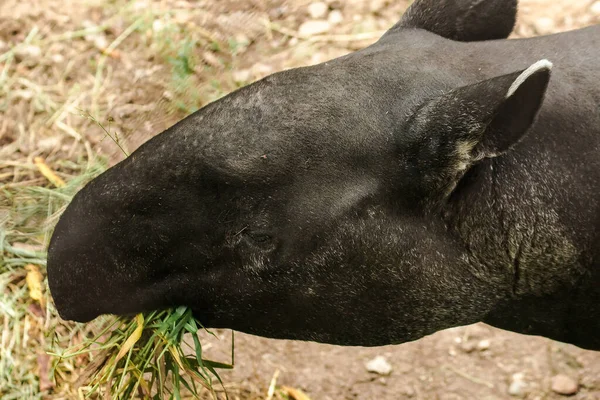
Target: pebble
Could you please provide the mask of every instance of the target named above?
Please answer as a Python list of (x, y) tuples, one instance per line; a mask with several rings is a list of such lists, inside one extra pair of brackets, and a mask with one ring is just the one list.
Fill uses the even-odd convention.
[(238, 70), (234, 71), (232, 75), (235, 82), (243, 84), (246, 84), (250, 82), (252, 76), (252, 72), (248, 69), (241, 69), (243, 70)]
[(326, 17), (329, 8), (328, 5), (323, 2), (313, 2), (315, 3), (311, 3), (308, 7), (308, 12), (312, 19), (322, 19)]
[(93, 40), (94, 46), (98, 49), (103, 50), (107, 48), (109, 44), (107, 39), (104, 35), (98, 34), (99, 35), (94, 35)]
[(556, 27), (555, 23), (553, 19), (547, 17), (543, 17), (536, 20), (534, 24), (535, 29), (538, 34), (543, 35), (554, 33), (556, 29)]
[(516, 397), (524, 397), (526, 394), (527, 383), (524, 380), (524, 375), (521, 373), (517, 373), (512, 375), (510, 384), (508, 390), (509, 395)]
[(157, 19), (153, 21), (152, 26), (152, 30), (155, 32), (160, 32), (164, 30), (165, 29), (165, 25), (164, 21), (160, 20), (161, 19)]
[(308, 20), (301, 24), (299, 28), (299, 35), (305, 37), (324, 33), (328, 31), (331, 27), (329, 22), (325, 20)]
[(328, 20), (328, 22), (332, 25), (336, 25), (342, 22), (343, 22), (343, 15), (341, 11), (339, 10), (334, 10), (329, 13)]
[(518, 397), (522, 397), (526, 394), (525, 390), (527, 386), (525, 382), (521, 381), (512, 381), (510, 385), (508, 391), (508, 393), (512, 396)]
[(274, 72), (272, 66), (267, 64), (265, 64), (258, 62), (260, 63), (256, 63), (250, 68), (251, 72), (254, 77), (263, 77), (270, 74)]
[(479, 341), (477, 345), (477, 349), (480, 351), (484, 351), (489, 349), (491, 344), (490, 340), (485, 339), (480, 341)]
[(392, 370), (392, 366), (383, 356), (378, 356), (371, 360), (366, 363), (366, 367), (367, 371), (381, 375), (389, 375)]
[(52, 61), (57, 64), (62, 64), (64, 61), (64, 56), (60, 54), (53, 54), (51, 57)]
[(600, 1), (595, 1), (590, 8), (591, 13), (595, 15), (600, 15)]
[(37, 60), (41, 57), (42, 51), (40, 47), (33, 45), (28, 44), (26, 45), (17, 47), (15, 53), (18, 59), (22, 60), (27, 59)]
[(469, 341), (462, 343), (461, 346), (460, 346), (463, 352), (464, 351), (466, 353), (470, 353), (474, 351), (476, 347), (475, 343), (471, 342), (472, 341)]
[(579, 388), (577, 382), (573, 379), (566, 375), (558, 374), (552, 378), (551, 390), (556, 393), (563, 395), (573, 395), (577, 393)]

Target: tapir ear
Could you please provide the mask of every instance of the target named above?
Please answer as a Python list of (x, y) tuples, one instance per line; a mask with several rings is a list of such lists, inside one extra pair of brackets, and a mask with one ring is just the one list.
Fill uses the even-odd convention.
[(410, 153), (418, 165), (426, 162), (428, 166), (421, 169), (429, 189), (445, 187), (453, 187), (468, 167), (487, 157), (493, 157), (503, 154), (522, 139), (532, 125), (542, 104), (549, 81), (552, 64), (547, 60), (541, 60), (523, 71), (500, 76), (474, 84), (458, 88), (425, 103), (415, 112), (408, 122), (407, 138), (412, 144)]
[(394, 31), (406, 28), (414, 28), (423, 29), (453, 40), (462, 41), (480, 41), (507, 38), (513, 30), (516, 20), (518, 0), (415, 0), (406, 12), (403, 17), (390, 31)]

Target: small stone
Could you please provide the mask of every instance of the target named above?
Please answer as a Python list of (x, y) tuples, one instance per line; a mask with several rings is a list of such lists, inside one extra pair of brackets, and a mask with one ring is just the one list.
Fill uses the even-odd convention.
[(330, 23), (325, 20), (308, 20), (300, 25), (299, 30), (299, 35), (305, 37), (324, 33), (330, 30)]
[(310, 64), (314, 65), (325, 61), (326, 59), (326, 55), (320, 52), (317, 52), (311, 56), (311, 60)]
[(591, 13), (595, 15), (600, 15), (600, 1), (595, 1), (590, 8)]
[(17, 47), (15, 54), (19, 60), (36, 60), (40, 58), (42, 54), (41, 48), (37, 46), (28, 44), (23, 46)]
[(556, 26), (554, 20), (550, 18), (546, 17), (542, 17), (542, 18), (537, 19), (534, 24), (535, 29), (538, 34), (543, 35), (554, 33), (556, 29)]
[(522, 397), (526, 394), (525, 390), (527, 386), (525, 382), (521, 381), (512, 381), (510, 385), (508, 391), (508, 393), (512, 396), (518, 397)]
[(107, 38), (103, 35), (94, 35), (93, 42), (96, 48), (102, 50), (107, 49), (108, 46), (108, 42)]
[(556, 393), (563, 395), (573, 395), (577, 393), (579, 388), (577, 382), (573, 379), (565, 375), (560, 374), (553, 377), (552, 380), (551, 390)]
[(381, 375), (388, 375), (392, 372), (392, 367), (389, 363), (383, 356), (378, 356), (366, 363), (366, 367), (367, 371)]
[(158, 19), (157, 19), (153, 21), (152, 26), (152, 30), (155, 32), (160, 32), (164, 30), (165, 28), (165, 24), (162, 20)]
[(315, 3), (311, 3), (308, 7), (308, 12), (312, 19), (323, 19), (327, 14), (329, 8), (328, 5), (323, 2), (313, 2)]
[(244, 84), (248, 83), (251, 79), (251, 75), (252, 75), (251, 71), (248, 69), (241, 69), (243, 70), (238, 70), (233, 73), (233, 78), (235, 82), (239, 83)]
[(251, 68), (252, 75), (255, 77), (263, 77), (273, 73), (273, 67), (270, 65), (265, 64), (261, 63), (255, 63)]
[(342, 22), (343, 22), (343, 15), (341, 11), (339, 10), (334, 10), (329, 13), (328, 20), (328, 22), (332, 25), (336, 25)]
[(526, 390), (527, 388), (527, 384), (524, 380), (524, 375), (521, 373), (517, 373), (512, 375), (510, 384), (508, 390), (509, 395), (516, 397), (523, 397), (527, 394)]
[(51, 56), (52, 61), (57, 64), (60, 64), (64, 62), (64, 56), (60, 54), (55, 54)]
[(472, 341), (468, 341), (461, 344), (461, 350), (465, 352), (466, 353), (470, 353), (474, 351), (476, 347), (475, 343), (472, 342)]
[(491, 344), (490, 340), (485, 339), (480, 341), (479, 341), (477, 345), (477, 349), (480, 351), (484, 351), (489, 349)]

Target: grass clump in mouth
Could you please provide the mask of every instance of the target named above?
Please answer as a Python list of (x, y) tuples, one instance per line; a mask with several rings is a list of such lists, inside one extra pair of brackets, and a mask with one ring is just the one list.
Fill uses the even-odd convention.
[[(191, 310), (185, 307), (178, 308), (139, 314), (134, 319), (126, 318), (106, 317), (96, 335), (85, 340), (81, 344), (63, 352), (51, 353), (55, 358), (57, 367), (64, 360), (92, 352), (96, 354), (93, 360), (78, 379), (79, 391), (87, 397), (96, 394), (120, 399), (136, 397), (166, 399), (180, 399), (183, 392), (198, 398), (201, 388), (208, 390), (216, 398), (213, 386), (215, 380), (224, 386), (216, 369), (232, 369), (234, 349), (232, 339), (232, 363), (228, 364), (203, 359), (202, 348), (197, 332), (203, 328), (193, 316)], [(186, 334), (192, 338), (193, 345), (186, 349), (184, 338)]]

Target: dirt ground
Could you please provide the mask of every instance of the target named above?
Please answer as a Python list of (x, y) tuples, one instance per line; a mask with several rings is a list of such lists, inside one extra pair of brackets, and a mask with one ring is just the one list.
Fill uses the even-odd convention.
[[(537, 399), (559, 399), (564, 397), (551, 391), (552, 378), (559, 374), (567, 375), (579, 384), (578, 392), (572, 399), (600, 400), (600, 354), (537, 337), (531, 337), (507, 332), (482, 324), (450, 329), (411, 343), (376, 348), (344, 347), (302, 342), (273, 340), (235, 333), (235, 369), (230, 373), (223, 374), (223, 379), (253, 392), (262, 389), (265, 394), (274, 373), (279, 370), (277, 384), (299, 388), (314, 399), (433, 399), (445, 400), (476, 399), (496, 400), (516, 398)], [(221, 360), (229, 360), (230, 332), (219, 332), (220, 342), (206, 338), (214, 347), (207, 347), (206, 353)], [(365, 364), (379, 355), (384, 357), (393, 368), (388, 377), (368, 372)], [(516, 396), (509, 394), (509, 388), (514, 381), (524, 383)]]
[[(78, 164), (95, 152), (107, 155), (114, 164), (124, 155), (93, 120), (81, 117), (81, 108), (108, 125), (123, 141), (122, 145), (129, 151), (192, 111), (234, 89), (278, 70), (321, 62), (368, 45), (399, 19), (409, 0), (325, 0), (326, 10), (319, 15), (306, 0), (133, 1), (126, 4), (134, 13), (152, 9), (152, 20), (125, 18), (114, 6), (109, 12), (102, 1), (4, 0), (0, 7), (0, 90), (0, 155), (0, 159), (13, 167), (21, 159), (43, 154), (65, 176), (76, 174), (77, 169), (63, 160), (68, 159)], [(312, 400), (341, 399), (562, 399), (556, 376), (565, 375), (573, 399), (600, 400), (600, 354), (541, 338), (510, 333), (481, 324), (446, 330), (412, 343), (375, 348), (343, 347), (292, 341), (272, 340), (236, 333), (235, 370), (221, 374), (232, 398), (249, 399), (266, 398), (270, 383), (302, 389)], [(513, 36), (517, 38), (560, 32), (600, 22), (600, 2), (584, 0), (521, 0), (518, 25)], [(204, 348), (209, 358), (228, 361), (231, 332), (218, 330), (219, 341), (206, 335)], [(384, 375), (368, 372), (365, 364), (379, 355), (391, 365), (391, 373)], [(186, 47), (182, 31), (170, 32), (171, 26), (184, 26), (199, 39)], [(17, 43), (26, 43), (10, 58), (1, 56)], [(5, 72), (23, 73), (26, 78), (7, 80)], [(176, 37), (181, 47), (170, 48)], [(43, 37), (37, 46), (35, 36)]]

